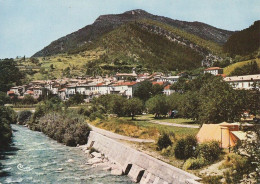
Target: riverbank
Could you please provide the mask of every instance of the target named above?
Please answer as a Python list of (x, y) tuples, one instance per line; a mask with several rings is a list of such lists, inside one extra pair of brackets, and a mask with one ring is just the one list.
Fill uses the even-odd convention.
[(1, 153), (4, 155), (4, 159), (0, 160), (3, 166), (2, 171), (4, 174), (0, 179), (0, 183), (43, 183), (41, 184), (50, 183), (76, 184), (85, 183), (91, 183), (95, 184), (102, 183), (113, 183), (132, 184), (131, 180), (126, 176), (116, 176), (107, 171), (105, 171), (98, 167), (91, 167), (87, 163), (90, 157), (84, 153), (77, 147), (69, 147), (59, 143), (56, 141), (49, 138), (40, 132), (32, 131), (25, 127), (18, 125), (12, 125), (13, 135), (11, 149)]
[[(106, 158), (113, 163), (116, 163), (117, 167), (119, 167), (119, 173), (123, 173), (129, 176), (133, 181), (143, 183), (143, 184), (148, 183), (174, 183), (178, 184), (187, 183), (199, 183), (195, 180), (201, 180), (196, 176), (163, 162), (152, 157), (144, 153), (140, 152), (125, 145), (121, 143), (95, 132), (91, 131), (89, 137), (88, 145), (84, 148), (87, 153), (86, 147), (92, 147), (104, 154), (104, 158)], [(93, 160), (100, 163), (104, 159), (98, 158)]]

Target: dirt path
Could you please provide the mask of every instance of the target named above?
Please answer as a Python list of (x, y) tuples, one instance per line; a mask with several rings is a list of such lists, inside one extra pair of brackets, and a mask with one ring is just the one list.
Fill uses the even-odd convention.
[(150, 139), (144, 139), (134, 138), (130, 137), (117, 134), (103, 129), (98, 128), (90, 124), (88, 125), (91, 127), (93, 131), (103, 135), (110, 138), (115, 139), (129, 141), (133, 142), (146, 143), (151, 143), (155, 142), (154, 140)]
[(170, 126), (178, 127), (189, 128), (201, 128), (197, 125), (189, 125), (179, 124), (173, 123), (163, 122), (152, 120), (150, 120), (151, 123), (163, 125)]
[(201, 171), (200, 170), (200, 174), (208, 176), (209, 175), (214, 176), (218, 176), (223, 175), (224, 172), (228, 170), (229, 169), (219, 169), (219, 168), (225, 161), (223, 160), (221, 161), (211, 165), (210, 166), (206, 168)]

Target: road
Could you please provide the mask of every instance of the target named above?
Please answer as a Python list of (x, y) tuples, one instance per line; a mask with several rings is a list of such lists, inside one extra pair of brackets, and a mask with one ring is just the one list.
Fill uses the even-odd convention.
[(156, 124), (164, 125), (169, 126), (179, 127), (186, 128), (201, 128), (197, 125), (189, 125), (179, 124), (173, 123), (163, 122), (152, 120), (149, 122)]
[(115, 139), (129, 141), (133, 142), (146, 143), (154, 143), (155, 141), (151, 139), (144, 139), (134, 138), (130, 137), (117, 134), (103, 129), (98, 128), (90, 124), (89, 125), (92, 129), (93, 131), (103, 135), (110, 138)]

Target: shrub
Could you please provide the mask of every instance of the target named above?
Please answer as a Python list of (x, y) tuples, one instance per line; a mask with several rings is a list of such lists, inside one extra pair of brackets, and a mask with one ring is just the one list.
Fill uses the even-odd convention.
[(230, 168), (224, 173), (224, 177), (227, 183), (237, 183), (242, 179), (244, 174), (250, 173), (250, 172), (252, 169), (252, 165), (249, 159), (240, 155), (234, 154), (230, 154), (225, 158), (225, 162), (219, 167), (222, 168)]
[(174, 153), (173, 147), (171, 146), (166, 147), (168, 148), (163, 148), (161, 152), (163, 154), (161, 155), (168, 156), (172, 156)]
[(179, 159), (185, 159), (184, 155), (185, 145), (185, 139), (182, 139), (178, 140), (174, 149), (174, 153), (176, 158)]
[(26, 111), (21, 111), (18, 115), (18, 119), (17, 120), (19, 124), (25, 124), (28, 120), (29, 122), (30, 116), (31, 118), (32, 112), (31, 111), (25, 110)]
[(219, 143), (216, 141), (212, 141), (210, 142), (204, 143), (199, 145), (197, 152), (197, 157), (199, 157), (203, 158), (210, 163), (213, 162), (218, 159), (221, 153), (221, 148), (219, 147)]
[(38, 103), (37, 102), (36, 98), (35, 100), (34, 97), (29, 95), (24, 95), (26, 96), (22, 99), (21, 103), (23, 104), (30, 105)]
[(96, 112), (94, 112), (90, 114), (89, 119), (91, 121), (93, 121), (97, 119), (97, 118), (102, 119), (104, 119), (104, 116), (98, 111)]
[(203, 183), (215, 184), (219, 184), (223, 183), (220, 181), (222, 177), (223, 176), (207, 176), (202, 178)]
[(187, 170), (190, 169), (198, 169), (204, 166), (205, 164), (206, 166), (206, 163), (204, 159), (202, 158), (188, 158), (190, 159), (186, 160), (183, 166), (183, 169)]
[(186, 138), (178, 140), (174, 150), (175, 154), (175, 157), (179, 159), (187, 159), (195, 155), (195, 150), (197, 146), (197, 141), (195, 137), (191, 136), (187, 136)]
[(47, 114), (40, 118), (38, 124), (36, 125), (38, 129), (50, 137), (58, 141), (59, 142), (66, 144), (68, 146), (75, 146), (78, 144), (82, 145), (87, 143), (89, 133), (91, 129), (89, 127), (82, 116), (75, 115), (75, 113), (71, 113), (67, 112), (66, 113), (58, 112), (52, 112)]
[(69, 100), (65, 103), (69, 106), (72, 105), (76, 105), (80, 104), (84, 102), (84, 96), (82, 94), (78, 93), (76, 93), (76, 94), (69, 98)]
[(78, 111), (77, 113), (81, 115), (88, 116), (88, 118), (91, 114), (91, 109), (87, 108), (81, 107)]
[(159, 137), (157, 144), (159, 150), (162, 150), (163, 148), (167, 148), (167, 147), (172, 145), (172, 141), (170, 139), (168, 134), (164, 133)]
[(12, 109), (8, 107), (0, 106), (0, 150), (8, 146), (11, 141), (12, 134), (12, 130), (10, 125), (11, 123), (15, 123), (16, 118), (16, 114), (15, 113)]

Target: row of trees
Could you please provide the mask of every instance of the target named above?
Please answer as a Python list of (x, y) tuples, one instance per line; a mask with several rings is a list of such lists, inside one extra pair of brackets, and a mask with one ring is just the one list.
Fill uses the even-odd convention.
[(256, 83), (253, 90), (235, 90), (227, 83), (220, 77), (207, 74), (206, 75), (202, 75), (195, 79), (191, 81), (183, 79), (173, 85), (171, 88), (179, 92), (174, 94), (170, 96), (171, 107), (178, 110), (182, 116), (187, 118), (191, 118), (201, 123), (218, 123), (224, 121), (232, 122), (240, 120), (241, 115), (244, 111), (248, 111), (255, 115), (259, 113), (260, 107), (260, 93), (258, 89)]
[(115, 95), (104, 95), (94, 100), (93, 103), (101, 105), (105, 109), (105, 113), (113, 113), (119, 116), (132, 116), (133, 119), (136, 114), (140, 114), (145, 111), (154, 114), (156, 118), (166, 115), (170, 111), (175, 110), (179, 111), (179, 115), (185, 118), (190, 118), (201, 123), (217, 123), (225, 121), (231, 122), (235, 121), (239, 121), (244, 111), (248, 111), (255, 115), (259, 113), (260, 107), (260, 93), (256, 87), (252, 90), (235, 90), (220, 77), (209, 74), (205, 74), (200, 76), (192, 81), (182, 78), (178, 82), (170, 87), (177, 92), (169, 96), (166, 96), (162, 94), (163, 87), (159, 85), (152, 85), (149, 81), (142, 82), (134, 94), (134, 98), (130, 99), (127, 99), (121, 96)]
[(144, 108), (143, 101), (138, 98), (136, 98), (126, 99), (125, 97), (117, 95), (109, 94), (111, 95), (106, 95), (100, 96), (100, 97), (93, 100), (93, 104), (96, 105), (101, 105), (103, 108), (104, 113), (109, 113), (116, 114), (119, 116), (131, 116), (133, 120), (134, 118), (134, 116), (142, 113)]

